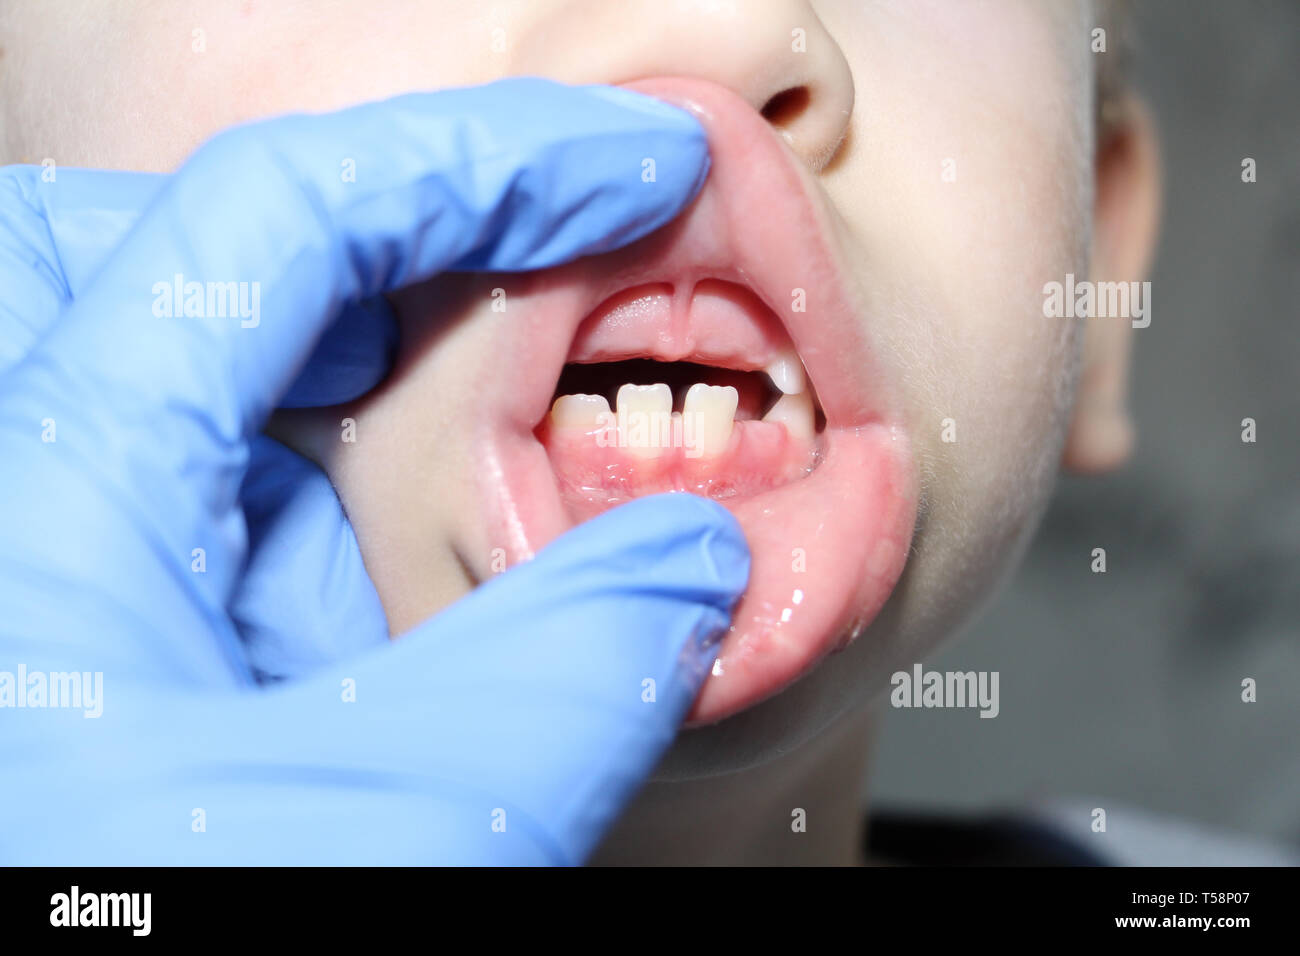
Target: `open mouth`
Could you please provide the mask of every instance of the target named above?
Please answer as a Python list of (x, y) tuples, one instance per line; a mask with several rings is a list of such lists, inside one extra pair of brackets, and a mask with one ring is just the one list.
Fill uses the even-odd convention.
[(511, 337), (520, 346), (497, 358), (490, 373), (513, 384), (493, 400), (481, 437), (487, 460), (482, 485), (491, 539), (506, 544), (511, 561), (525, 559), (568, 527), (631, 498), (666, 491), (692, 492), (715, 499), (732, 511), (744, 529), (752, 554), (751, 580), (690, 719), (693, 724), (717, 721), (780, 691), (867, 627), (891, 593), (905, 562), (915, 518), (916, 482), (894, 395), (835, 251), (836, 223), (797, 160), (754, 109), (726, 89), (700, 81), (665, 77), (630, 86), (693, 111), (710, 136), (711, 174), (692, 206), (670, 225), (624, 249), (527, 276), (498, 277), (508, 291)]
[[(550, 413), (536, 432), (549, 454), (566, 507), (577, 518), (584, 519), (630, 498), (667, 491), (688, 491), (721, 501), (738, 500), (799, 480), (817, 467), (825, 421), (796, 351), (775, 316), (745, 288), (707, 279), (680, 290), (663, 284), (630, 290), (601, 305), (582, 324), (557, 386)], [(720, 308), (737, 310), (735, 322), (749, 325), (757, 340), (743, 345), (733, 341), (730, 355), (700, 354), (697, 330), (717, 319)], [(644, 353), (632, 358), (616, 358), (627, 347), (629, 325), (639, 323), (657, 334)], [(672, 350), (665, 330), (691, 329), (691, 343)], [(609, 341), (622, 338), (622, 350)]]

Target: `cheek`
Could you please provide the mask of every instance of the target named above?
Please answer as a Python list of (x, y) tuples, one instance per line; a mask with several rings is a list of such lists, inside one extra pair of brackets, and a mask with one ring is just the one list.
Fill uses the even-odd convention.
[[(907, 405), (923, 477), (922, 497), (926, 524), (942, 537), (920, 537), (918, 558), (943, 562), (949, 573), (965, 574), (975, 562), (983, 562), (992, 580), (1035, 526), (1055, 479), (1067, 429), (1082, 326), (1077, 321), (1043, 316), (1043, 283), (1062, 280), (1066, 273), (1087, 274), (1083, 237), (1088, 226), (1072, 213), (1077, 205), (1049, 166), (1021, 162), (1022, 139), (1015, 144), (990, 143), (968, 150), (968, 166), (998, 171), (958, 189), (946, 200), (917, 204), (921, 212), (907, 227), (915, 257), (899, 263), (893, 274), (909, 281), (891, 289), (893, 315), (903, 317), (893, 341), (906, 368)], [(926, 540), (939, 554), (926, 556)]]
[(490, 290), (480, 290), (481, 282), (467, 277), (445, 276), (433, 283), (403, 291), (393, 298), (403, 335), (394, 369), (381, 386), (356, 402), (330, 408), (276, 412), (267, 432), (323, 467), (348, 516), (394, 634), (401, 633), (468, 593), (478, 582), (493, 574), (493, 545), (471, 516), (478, 514), (477, 478), (484, 466), (474, 426), (474, 404), (483, 389), (503, 387), (490, 379), (492, 344), (503, 331), (492, 324), (503, 318), (482, 305)]
[(883, 331), (876, 337), (902, 375), (904, 396), (922, 480), (922, 514), (909, 574), (915, 606), (970, 608), (1012, 560), (1040, 513), (1054, 479), (1068, 421), (1080, 328), (1074, 321), (1043, 317), (1043, 284), (1087, 271), (1091, 166), (1087, 56), (1073, 51), (1073, 34), (1031, 5), (995, 2), (985, 5), (898, 4), (872, 36), (863, 36), (853, 67), (858, 85), (852, 161), (831, 173), (827, 183), (854, 237), (870, 321)]
[(412, 380), (379, 390), (358, 403), (326, 409), (275, 413), (266, 432), (322, 466), (351, 524), (368, 571), (384, 607), (392, 634), (400, 634), (469, 592), (473, 584), (457, 556), (453, 518), (463, 494), (456, 484), (458, 475), (446, 442), (437, 440), (433, 421), (411, 412), (430, 398), (421, 381)]
[(503, 73), (507, 59), (492, 52), (493, 30), (516, 29), (523, 7), (514, 3), (494, 4), (490, 12), (474, 13), (452, 0), (406, 3), (395, 0), (339, 0), (315, 5), (307, 16), (301, 3), (214, 3), (203, 0), (134, 0), (130, 3), (86, 3), (82, 0), (43, 0), (39, 3), (0, 5), (0, 43), (5, 49), (0, 84), (4, 105), (6, 162), (38, 162), (51, 156), (61, 165), (160, 171), (174, 170), (201, 142), (230, 125), (288, 112), (332, 110), (409, 91), (483, 83)]

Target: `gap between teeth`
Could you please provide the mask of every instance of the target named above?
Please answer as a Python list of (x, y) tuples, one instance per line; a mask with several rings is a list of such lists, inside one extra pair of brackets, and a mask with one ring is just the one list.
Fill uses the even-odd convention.
[[(730, 442), (739, 395), (735, 387), (694, 383), (685, 394), (682, 413), (672, 412), (673, 394), (667, 383), (643, 386), (627, 383), (618, 389), (614, 411), (603, 396), (586, 394), (560, 395), (551, 408), (551, 421), (557, 428), (597, 431), (597, 445), (621, 447), (637, 457), (656, 458), (669, 448), (684, 448), (687, 457), (715, 456), (722, 453)], [(798, 392), (783, 394), (762, 421), (783, 424), (792, 437), (811, 440), (816, 428), (811, 396), (803, 387), (801, 366)]]

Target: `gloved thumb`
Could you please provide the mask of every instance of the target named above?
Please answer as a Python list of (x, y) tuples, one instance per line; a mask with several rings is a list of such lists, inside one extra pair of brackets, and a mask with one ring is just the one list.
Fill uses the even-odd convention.
[(673, 739), (716, 656), (716, 642), (728, 629), (731, 608), (747, 584), (750, 555), (737, 522), (720, 504), (678, 492), (639, 499), (574, 528), (540, 551), (532, 561), (507, 571), (402, 638), (398, 642), (438, 642), (436, 685), (426, 692), (441, 695), (455, 733), (454, 759), (440, 761), (440, 769), (511, 806), (525, 818), (525, 827), (555, 862), (581, 862), (639, 787)]

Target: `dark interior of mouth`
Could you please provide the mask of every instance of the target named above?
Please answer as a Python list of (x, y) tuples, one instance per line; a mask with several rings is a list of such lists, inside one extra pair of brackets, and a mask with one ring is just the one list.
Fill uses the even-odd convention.
[(553, 399), (564, 394), (588, 394), (605, 396), (612, 408), (616, 408), (616, 396), (620, 387), (626, 384), (641, 385), (666, 384), (673, 390), (675, 411), (681, 411), (686, 391), (696, 383), (736, 387), (739, 398), (735, 420), (760, 419), (767, 413), (781, 396), (765, 373), (760, 371), (741, 371), (685, 362), (664, 362), (648, 359), (631, 359), (623, 361), (565, 365)]

